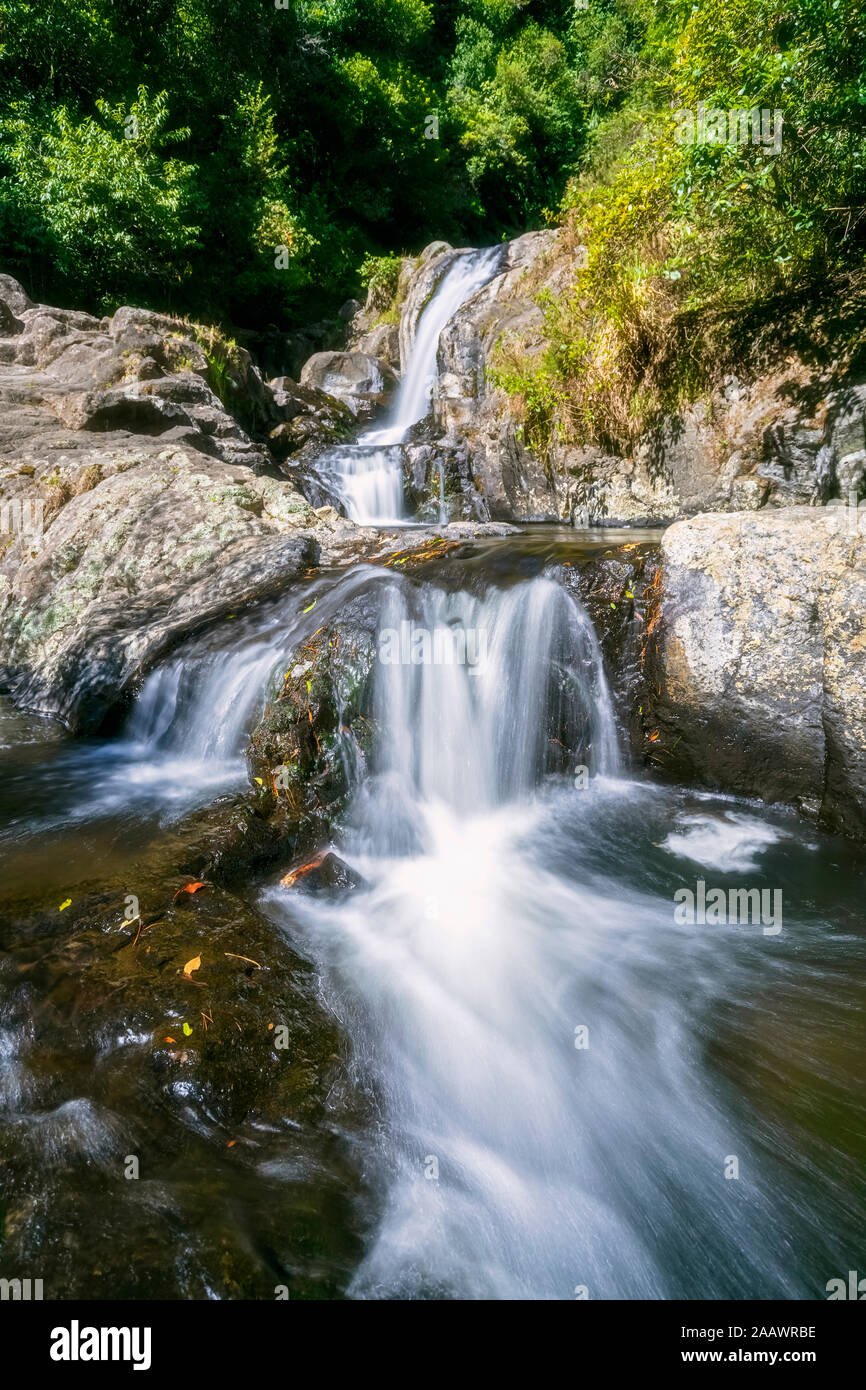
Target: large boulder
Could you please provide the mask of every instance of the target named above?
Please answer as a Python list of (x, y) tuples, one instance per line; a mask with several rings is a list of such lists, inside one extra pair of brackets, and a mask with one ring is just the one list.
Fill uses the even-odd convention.
[(159, 655), (192, 628), (230, 613), (238, 605), (275, 590), (315, 562), (319, 551), (309, 532), (316, 525), (315, 515), (289, 482), (255, 476), (247, 469), (210, 460), (178, 448), (167, 448), (152, 457), (129, 456), (126, 467), (120, 467), (65, 503), (41, 538), (14, 537), (0, 582), (0, 658), (5, 684), (23, 705), (63, 718), (71, 727), (93, 727)]
[(759, 797), (797, 804), (830, 826), (861, 836), (866, 830), (866, 511), (832, 506), (697, 517), (671, 526), (662, 540), (660, 600), (650, 620), (649, 685), (658, 694), (650, 712), (655, 760), (673, 775)]
[[(249, 434), (238, 416), (258, 421), (260, 429), (298, 428), (305, 419), (321, 430), (323, 412), (345, 431), (353, 419), (345, 406), (321, 393), (267, 387), (246, 353), (181, 321), (127, 306), (106, 319), (31, 303), (18, 282), (0, 276), (0, 303), (7, 308), (0, 329), (0, 431), (0, 679), (20, 703), (59, 717), (75, 728), (94, 727), (158, 656), (187, 632), (283, 585), (318, 560), (322, 538), (327, 548), (353, 533), (352, 523), (314, 511), (291, 480), (279, 474), (275, 457)], [(225, 403), (238, 399), (237, 413)]]
[(317, 353), (305, 363), (301, 375), (301, 386), (317, 389), (344, 402), (358, 419), (371, 419), (385, 405), (397, 385), (397, 376), (387, 362), (359, 351)]

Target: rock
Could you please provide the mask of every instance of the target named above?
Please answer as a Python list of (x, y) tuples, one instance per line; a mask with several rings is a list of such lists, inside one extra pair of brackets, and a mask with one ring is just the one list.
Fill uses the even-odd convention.
[(866, 496), (866, 384), (845, 388), (831, 396), (826, 423), (824, 447), (827, 452), (837, 495), (847, 500)]
[(394, 370), (400, 370), (400, 337), (399, 328), (396, 323), (380, 323), (353, 341), (353, 348), (367, 355), (384, 362)]
[(301, 375), (301, 385), (318, 389), (344, 402), (358, 419), (370, 419), (385, 405), (397, 385), (396, 375), (388, 363), (359, 351), (321, 353), (316, 354), (305, 363)]
[(658, 526), (674, 520), (678, 514), (679, 500), (669, 480), (650, 467), (644, 454), (633, 460), (609, 455), (595, 446), (584, 447), (558, 450), (556, 460), (556, 482), (562, 499), (561, 506), (564, 515), (577, 527)]
[[(138, 1295), (156, 1298), (273, 1298), (275, 1278), (308, 1296), (337, 1297), (358, 1257), (355, 1241), (329, 1232), (334, 1202), (353, 1202), (358, 1186), (352, 1163), (335, 1151), (330, 1135), (335, 1111), (350, 1103), (340, 1031), (319, 1001), (314, 970), (289, 947), (285, 934), (252, 905), (248, 871), (245, 897), (217, 876), (238, 821), (258, 820), (238, 797), (157, 831), (155, 841), (136, 850), (134, 865), (84, 856), (67, 867), (70, 907), (59, 915), (57, 891), (34, 881), (29, 901), (6, 901), (0, 933), (4, 1039), (15, 1038), (27, 1089), (24, 1102), (5, 1115), (0, 1150), (4, 1179), (3, 1273), (34, 1270), (44, 1280), (46, 1297), (111, 1296), (133, 1279)], [(129, 1245), (117, 1239), (116, 1206), (105, 1198), (111, 1188), (123, 1192), (121, 1225), (134, 1246), (134, 1275)], [(198, 865), (208, 864), (207, 887), (193, 895), (178, 892)], [(313, 1262), (298, 1259), (297, 1232), (302, 1229), (315, 1247)], [(124, 907), (131, 890), (139, 899), (139, 920), (125, 921)], [(126, 1181), (129, 1154), (139, 1159), (140, 1181)], [(201, 964), (189, 976), (183, 967), (197, 956)], [(242, 1218), (230, 1215), (242, 1191)], [(327, 1190), (327, 1212), (317, 1210)], [(352, 1226), (348, 1209), (339, 1224)]]
[(619, 725), (636, 758), (642, 759), (645, 752), (645, 731), (643, 713), (650, 696), (644, 661), (649, 616), (658, 582), (658, 542), (641, 542), (618, 545), (577, 558), (550, 570), (549, 575), (580, 599), (591, 619), (600, 643), (606, 675)]
[[(866, 494), (866, 383), (827, 377), (791, 356), (750, 376), (727, 374), (701, 398), (664, 415), (628, 444), (627, 457), (593, 439), (543, 438), (536, 424), (531, 448), (520, 418), (520, 404), (492, 382), (491, 372), (518, 361), (527, 373), (550, 347), (542, 298), (554, 301), (572, 288), (574, 265), (573, 229), (529, 233), (503, 245), (501, 271), (456, 313), (441, 335), (434, 422), (440, 438), (462, 435), (469, 449), (469, 468), (480, 503), (491, 517), (514, 521), (569, 520), (580, 526), (657, 525), (702, 512), (819, 504), (851, 492)], [(402, 299), (400, 328), (401, 360), (406, 363), (420, 313), (456, 253), (445, 243), (432, 243), (411, 267)], [(421, 502), (426, 516), (437, 503), (429, 494)], [(631, 413), (631, 402), (623, 401), (623, 419)]]
[(0, 297), (0, 337), (11, 337), (24, 331), (24, 322), (15, 316), (8, 304)]
[(300, 376), (304, 363), (313, 355), (322, 352), (341, 351), (345, 349), (348, 327), (347, 323), (339, 318), (333, 318), (306, 325), (292, 333), (279, 335), (278, 361), (281, 372), (286, 372), (296, 379)]
[(320, 549), (313, 533), (341, 545), (353, 525), (314, 512), (265, 446), (255, 441), (213, 388), (214, 379), (247, 417), (293, 436), (275, 441), (280, 453), (307, 447), (306, 465), (311, 468), (316, 449), (346, 435), (355, 419), (344, 403), (283, 378), (274, 389), (265, 385), (246, 352), (207, 335), (208, 352), (185, 322), (126, 305), (108, 319), (32, 304), (18, 283), (0, 276), (0, 301), (22, 326), (0, 342), (0, 676), (17, 701), (64, 719), (73, 729), (97, 727), (115, 701), (123, 701), (149, 664), (185, 633), (279, 587), (318, 560)]
[(284, 421), (269, 433), (269, 445), (280, 459), (296, 453), (306, 445), (316, 445), (322, 449), (349, 437), (355, 422), (355, 416), (345, 402), (313, 386), (301, 385), (286, 376), (273, 379), (270, 384), (276, 408)]
[(820, 804), (823, 824), (855, 835), (866, 834), (866, 513), (839, 508), (795, 508), (723, 515), (702, 515), (668, 529), (661, 544), (661, 600), (653, 616), (648, 668), (651, 688), (660, 690), (651, 713), (654, 759), (672, 775), (773, 801)]
[(469, 449), (464, 441), (451, 441), (446, 437), (431, 444), (410, 442), (404, 447), (405, 495), (408, 506), (414, 511), (417, 520), (434, 524), (473, 520), (483, 522), (489, 521), (489, 511), (472, 475)]
[(282, 880), (283, 884), (305, 893), (325, 893), (333, 895), (350, 891), (366, 886), (364, 878), (332, 852), (316, 856), (311, 862), (300, 861), (292, 866)]
[(289, 482), (256, 477), (247, 470), (169, 447), (154, 456), (133, 458), (90, 489), (70, 499), (48, 527), (38, 549), (23, 555), (0, 601), (0, 652), (5, 682), (20, 704), (62, 718), (73, 728), (93, 728), (160, 654), (194, 627), (230, 613), (236, 606), (273, 591), (316, 561), (318, 549), (309, 536), (299, 536), (284, 513), (295, 509), (312, 529), (316, 518)]
[(9, 307), (13, 314), (17, 316), (34, 307), (34, 303), (26, 293), (20, 283), (7, 274), (0, 274), (0, 299)]
[(385, 362), (398, 373), (401, 367), (399, 312), (406, 295), (407, 287), (418, 263), (413, 258), (403, 257), (400, 266), (397, 292), (393, 302), (387, 288), (373, 281), (369, 285), (366, 302), (363, 309), (359, 307), (347, 325), (347, 350), (361, 352)]
[(426, 246), (417, 260), (405, 268), (405, 278), (401, 300), (399, 332), (401, 371), (405, 372), (420, 315), (433, 293), (439, 281), (453, 259), (455, 252), (446, 242), (438, 241)]
[(735, 511), (756, 511), (765, 505), (769, 492), (769, 482), (765, 479), (752, 475), (736, 475), (733, 480), (731, 486), (731, 504)]
[[(468, 447), (466, 474), (473, 479), (472, 490), (479, 497), (473, 508), (495, 520), (514, 521), (559, 520), (560, 504), (542, 463), (525, 448), (503, 393), (489, 389), (487, 371), (496, 342), (519, 324), (541, 326), (541, 312), (531, 299), (522, 299), (517, 291), (526, 271), (544, 254), (555, 233), (543, 232), (528, 234), (502, 246), (501, 270), (458, 311), (441, 334), (439, 348), (440, 380), (434, 404), (434, 422), (439, 434), (449, 441), (464, 436)], [(456, 255), (446, 244), (434, 243), (424, 251), (410, 279), (403, 305), (400, 330), (402, 361), (407, 360), (421, 311)], [(428, 500), (435, 507), (435, 495)]]
[(345, 604), (336, 620), (322, 627), (300, 648), (285, 652), (286, 677), (276, 699), (270, 704), (251, 739), (249, 754), (253, 773), (275, 791), (276, 813), (298, 828), (306, 843), (314, 843), (327, 835), (334, 818), (346, 804), (354, 783), (348, 769), (361, 769), (370, 746), (370, 684), (376, 658), (375, 638), (379, 620), (379, 598), (374, 586), (372, 591), (363, 591)]

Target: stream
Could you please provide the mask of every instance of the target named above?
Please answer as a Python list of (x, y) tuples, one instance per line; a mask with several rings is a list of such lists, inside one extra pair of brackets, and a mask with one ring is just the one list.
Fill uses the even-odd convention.
[[(530, 526), (463, 544), (443, 577), (361, 564), (296, 585), (181, 644), (145, 677), (115, 731), (82, 739), (0, 700), (0, 848), (0, 1274), (44, 1278), (52, 1297), (271, 1298), (439, 1299), (811, 1299), (859, 1264), (866, 1206), (866, 1112), (857, 1024), (866, 1002), (862, 858), (854, 845), (815, 830), (791, 812), (654, 780), (636, 765), (596, 632), (579, 598), (555, 580), (555, 567), (601, 553), (627, 536)], [(325, 891), (285, 884), (286, 863), (187, 895), (203, 816), (249, 788), (248, 737), (304, 643), (362, 594), (375, 605), (378, 652), (370, 685), (371, 749), (340, 745), (352, 793), (319, 851), (333, 850), (356, 885)], [(320, 466), (350, 517), (386, 527), (403, 520), (401, 440), (428, 411), (442, 326), (496, 272), (497, 249), (457, 255), (422, 312), (392, 420), (327, 455)], [(675, 895), (698, 886), (782, 894), (779, 922), (683, 922)], [(215, 960), (238, 981), (224, 1014), (208, 1015), (206, 981)], [(283, 1062), (266, 1032), (290, 1015), (293, 1053)], [(150, 916), (120, 913), (129, 893), (166, 905)]]

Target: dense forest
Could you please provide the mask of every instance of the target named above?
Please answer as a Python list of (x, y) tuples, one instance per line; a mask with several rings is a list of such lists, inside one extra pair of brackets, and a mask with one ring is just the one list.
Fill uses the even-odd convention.
[[(571, 215), (592, 248), (590, 270), (601, 298), (643, 295), (649, 280), (692, 307), (754, 299), (862, 265), (866, 218), (866, 20), (858, 0), (470, 0), (32, 0), (0, 0), (0, 164), (3, 174), (0, 232), (3, 266), (43, 300), (103, 311), (128, 301), (224, 324), (287, 327), (331, 310), (373, 275), (388, 276), (388, 258), (439, 237), (464, 244), (489, 243)], [(711, 108), (758, 108), (783, 118), (782, 146), (681, 141), (675, 113), (700, 102)]]

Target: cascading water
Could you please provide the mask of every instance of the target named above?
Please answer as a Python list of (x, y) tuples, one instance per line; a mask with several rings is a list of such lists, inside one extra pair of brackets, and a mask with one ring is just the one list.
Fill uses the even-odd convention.
[[(296, 947), (319, 966), (320, 991), (351, 1047), (348, 1071), (338, 1058), (324, 1122), (311, 1133), (289, 1118), (270, 1135), (280, 1155), (255, 1164), (265, 1130), (253, 1123), (242, 1169), (223, 1169), (215, 1222), (248, 1253), (280, 1238), (290, 1267), (308, 1270), (286, 1211), (318, 1211), (350, 1249), (338, 1288), (353, 1297), (594, 1298), (819, 1298), (829, 1277), (854, 1267), (849, 1235), (863, 1224), (862, 1172), (848, 1137), (863, 1125), (850, 1023), (863, 999), (857, 968), (863, 877), (845, 869), (840, 849), (785, 817), (724, 798), (625, 779), (596, 637), (581, 606), (540, 573), (534, 542), (508, 540), (483, 545), (427, 584), (375, 565), (316, 581), (186, 644), (146, 680), (121, 739), (6, 760), (0, 793), (9, 829), (4, 870), (7, 892), (24, 894), (36, 875), (51, 875), (53, 902), (80, 895), (66, 883), (70, 863), (98, 864), (113, 894), (140, 890), (146, 821), (243, 780), (246, 732), (298, 645), (344, 610), (378, 622), (378, 657), (364, 699), (374, 745), (348, 762), (356, 787), (335, 847), (363, 881), (341, 896), (274, 885), (262, 901)], [(737, 887), (785, 883), (785, 932), (771, 939), (746, 928), (678, 926), (671, 891), (701, 875)], [(58, 1118), (69, 1145), (98, 1165), (100, 1136), (136, 1122), (119, 1092), (101, 1130), (103, 1071), (75, 1064)], [(28, 1028), (0, 1031), (4, 1098), (18, 1116), (46, 1065), (32, 1062)], [(171, 1259), (184, 1269), (201, 1230), (202, 1208), (183, 1185), (172, 1190)], [(321, 1176), (319, 1139), (341, 1151), (341, 1208), (334, 1208), (334, 1176)], [(179, 1123), (210, 1135), (212, 1122), (185, 1091)], [(152, 1074), (150, 1026), (128, 1038), (119, 1024), (124, 1049), (141, 1049), (143, 1076)], [(816, 872), (835, 896), (831, 923), (816, 902)], [(225, 1132), (218, 1131), (208, 1162), (225, 1162)], [(261, 1263), (263, 1286), (274, 1283), (270, 1252)], [(359, 1198), (352, 1174), (364, 1173), (368, 1191)], [(252, 1192), (268, 1219), (249, 1216)], [(359, 1257), (354, 1233), (368, 1232)]]
[[(354, 1038), (356, 1075), (379, 1094), (383, 1123), (364, 1166), (377, 1175), (381, 1220), (349, 1292), (358, 1297), (570, 1298), (683, 1296), (701, 1278), (706, 1296), (736, 1296), (759, 1287), (797, 1297), (797, 1281), (776, 1251), (788, 1217), (777, 1210), (756, 1158), (732, 1193), (722, 1176), (725, 1154), (747, 1154), (748, 1146), (707, 1082), (696, 1045), (715, 994), (734, 998), (756, 961), (747, 942), (735, 954), (674, 924), (669, 902), (625, 868), (645, 856), (647, 825), (663, 815), (657, 788), (621, 780), (614, 722), (595, 635), (582, 608), (552, 582), (539, 578), (483, 597), (394, 584), (384, 594), (373, 715), (379, 738), (367, 778), (359, 788), (339, 850), (366, 884), (336, 904), (274, 888), (265, 897), (270, 911), (321, 965), (325, 998)], [(585, 1027), (589, 1043), (580, 1051), (575, 1037)], [(656, 858), (669, 853), (657, 830)], [(711, 1274), (701, 1242), (714, 1249)]]
[(402, 444), (410, 428), (429, 412), (436, 376), (436, 361), (440, 334), (451, 318), (497, 271), (502, 249), (495, 247), (456, 255), (421, 314), (394, 408), (394, 418), (388, 426), (366, 431), (354, 443), (331, 451), (319, 461), (318, 470), (341, 502), (349, 518), (366, 524), (388, 524), (404, 519)]
[[(315, 605), (317, 620), (326, 621), (363, 586), (387, 581), (387, 572), (361, 567), (338, 580), (320, 580), (305, 588), (303, 601), (295, 595), (267, 604), (214, 633), (188, 643), (146, 676), (118, 739), (66, 745), (50, 768), (50, 784), (45, 786), (42, 814), (33, 818), (34, 773), (28, 772), (29, 797), (15, 800), (30, 807), (22, 828), (97, 819), (133, 806), (139, 813), (176, 814), (219, 793), (244, 786), (248, 776), (244, 753), (249, 730), (264, 703), (272, 674), (281, 662), (283, 652), (310, 629), (305, 611)], [(9, 826), (17, 824), (14, 812), (6, 819)]]

